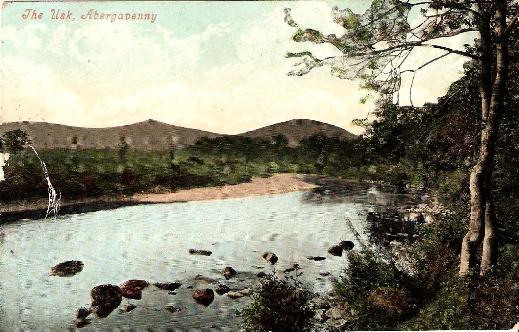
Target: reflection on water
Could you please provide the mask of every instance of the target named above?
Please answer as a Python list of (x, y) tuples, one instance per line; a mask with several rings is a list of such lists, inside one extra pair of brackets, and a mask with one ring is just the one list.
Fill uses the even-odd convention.
[[(332, 276), (340, 274), (346, 264), (344, 257), (334, 257), (327, 254), (327, 248), (343, 240), (352, 240), (358, 246), (368, 238), (364, 229), (367, 212), (374, 208), (378, 201), (392, 196), (364, 188), (356, 188), (346, 194), (322, 189), (311, 192), (263, 196), (229, 200), (134, 206), (105, 211), (65, 216), (50, 220), (22, 221), (1, 226), (0, 267), (0, 330), (62, 330), (72, 328), (75, 310), (90, 303), (90, 291), (94, 286), (107, 283), (118, 284), (129, 279), (143, 279), (153, 282), (182, 282), (182, 287), (173, 294), (151, 287), (144, 290), (142, 300), (123, 300), (123, 304), (132, 303), (138, 307), (127, 314), (117, 310), (105, 319), (94, 319), (84, 330), (123, 328), (158, 329), (221, 328), (235, 330), (240, 321), (238, 310), (248, 303), (249, 298), (231, 299), (226, 296), (216, 296), (215, 301), (207, 308), (195, 304), (191, 296), (193, 290), (188, 287), (213, 287), (220, 282), (237, 289), (253, 286), (258, 272), (283, 271), (297, 263), (301, 267), (302, 281), (316, 292), (324, 292), (330, 289), (330, 279), (321, 277), (319, 272), (330, 272)], [(73, 277), (65, 278), (49, 276), (50, 267), (67, 260), (80, 260), (84, 262), (84, 270)], [(260, 257), (264, 251), (273, 251), (280, 259), (273, 267)], [(238, 275), (227, 281), (221, 273), (225, 266), (231, 266), (238, 271)], [(190, 248), (211, 250), (212, 256), (198, 256), (188, 254)], [(181, 311), (172, 313), (164, 309), (169, 304), (180, 307)], [(327, 260), (319, 261), (307, 260), (306, 256), (326, 256)]]

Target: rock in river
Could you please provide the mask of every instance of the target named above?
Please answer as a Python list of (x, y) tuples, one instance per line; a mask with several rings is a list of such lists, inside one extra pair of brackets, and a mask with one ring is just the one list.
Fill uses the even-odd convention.
[(92, 320), (83, 318), (81, 319), (76, 319), (74, 323), (75, 323), (75, 325), (78, 329), (82, 328), (91, 323), (91, 321)]
[(163, 308), (166, 310), (172, 313), (180, 312), (182, 310), (181, 307), (177, 306), (173, 304), (168, 304)]
[(315, 261), (321, 261), (326, 259), (326, 257), (318, 256), (307, 256), (307, 259)]
[(162, 282), (158, 282), (154, 284), (157, 288), (162, 289), (160, 290), (174, 291), (179, 288), (180, 288), (182, 284), (177, 282), (168, 282), (160, 283)]
[(228, 293), (230, 291), (230, 287), (224, 284), (220, 284), (216, 287), (215, 291), (218, 295), (222, 295)]
[(354, 245), (352, 241), (342, 241), (337, 245), (330, 247), (327, 252), (335, 256), (342, 256), (342, 252), (345, 250), (349, 250), (353, 249)]
[(127, 304), (123, 306), (120, 310), (124, 312), (129, 312), (135, 309), (137, 307), (133, 304)]
[(262, 255), (263, 259), (264, 259), (272, 264), (274, 264), (278, 261), (278, 257), (274, 253), (270, 252), (266, 252)]
[(71, 260), (72, 261), (67, 261), (60, 263), (53, 267), (51, 269), (50, 275), (53, 276), (67, 277), (72, 276), (82, 271), (82, 270), (84, 266), (83, 262), (79, 261)]
[(126, 298), (139, 300), (142, 299), (142, 289), (143, 289), (149, 286), (148, 282), (144, 280), (133, 279), (127, 281), (123, 283), (118, 287), (120, 287), (122, 292), (122, 296)]
[(208, 288), (209, 289), (200, 289), (196, 290), (193, 294), (193, 298), (196, 302), (205, 306), (209, 305), (213, 302), (214, 298), (214, 294), (213, 290)]
[(194, 255), (198, 255), (209, 256), (213, 253), (212, 252), (207, 250), (193, 249), (189, 249), (189, 253)]
[(224, 277), (228, 280), (229, 279), (237, 274), (236, 270), (229, 266), (228, 266), (224, 268), (223, 273)]
[(98, 317), (103, 318), (108, 316), (113, 310), (119, 306), (122, 300), (122, 291), (118, 286), (109, 284), (105, 284), (94, 287), (91, 291), (91, 300), (92, 298), (91, 306), (92, 310)]
[(90, 315), (90, 313), (93, 311), (89, 308), (82, 307), (78, 309), (77, 308), (76, 314), (76, 318), (79, 319), (83, 319)]

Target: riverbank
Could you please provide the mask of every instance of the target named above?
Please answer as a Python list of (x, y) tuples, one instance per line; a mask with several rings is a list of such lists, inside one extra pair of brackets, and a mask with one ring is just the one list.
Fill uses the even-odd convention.
[[(216, 187), (193, 188), (174, 192), (148, 193), (141, 193), (128, 196), (105, 196), (72, 200), (63, 199), (60, 210), (59, 215), (82, 213), (110, 209), (133, 205), (169, 203), (208, 200), (218, 200), (262, 195), (277, 194), (309, 190), (319, 186), (307, 180), (305, 175), (286, 173), (279, 173), (266, 178), (256, 176), (249, 182), (232, 185), (227, 185)], [(21, 219), (35, 219), (44, 218), (47, 207), (47, 200), (32, 201), (2, 204), (0, 208), (0, 224)]]

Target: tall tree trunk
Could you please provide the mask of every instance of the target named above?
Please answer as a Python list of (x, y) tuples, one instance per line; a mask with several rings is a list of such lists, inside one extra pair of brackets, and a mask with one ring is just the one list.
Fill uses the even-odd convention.
[[(492, 83), (490, 101), (486, 94), (482, 80), (482, 118), (483, 126), (481, 132), (481, 140), (478, 159), (471, 173), (470, 180), (470, 193), (471, 199), (469, 229), (463, 240), (460, 258), (460, 268), (459, 275), (466, 276), (478, 266), (477, 254), (483, 241), (484, 247), (482, 256), (480, 274), (485, 275), (494, 263), (495, 253), (495, 221), (493, 204), (490, 198), (492, 174), (499, 121), (503, 110), (503, 103), (507, 79), (508, 63), (508, 39), (506, 33), (506, 14), (507, 4), (506, 0), (498, 0), (496, 3), (495, 26), (494, 30), (496, 38), (495, 46), (495, 77)], [(489, 64), (485, 62), (485, 54), (482, 58), (482, 74), (486, 71)], [(484, 33), (482, 33), (482, 49), (484, 50), (490, 40), (485, 40)]]
[(484, 237), (482, 247), (482, 254), (480, 270), (480, 275), (483, 276), (489, 272), (495, 263), (497, 255), (496, 248), (496, 233), (495, 229), (496, 219), (495, 213), (494, 202), (491, 197), (487, 202), (485, 213), (484, 233)]

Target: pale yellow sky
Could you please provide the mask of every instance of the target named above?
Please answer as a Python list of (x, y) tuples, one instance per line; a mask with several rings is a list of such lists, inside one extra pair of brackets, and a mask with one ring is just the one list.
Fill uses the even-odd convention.
[[(237, 3), (175, 2), (162, 3), (100, 2), (13, 4), (2, 10), (1, 101), (0, 122), (21, 121), (45, 121), (79, 126), (102, 127), (127, 124), (152, 118), (167, 123), (221, 133), (239, 133), (277, 122), (298, 118), (307, 118), (330, 123), (357, 133), (361, 130), (351, 124), (352, 119), (365, 117), (374, 108), (370, 102), (364, 105), (358, 101), (367, 93), (359, 89), (358, 83), (339, 79), (330, 75), (329, 69), (323, 68), (302, 77), (290, 77), (286, 75), (295, 61), (284, 57), (287, 52), (310, 49), (318, 55), (334, 55), (333, 49), (295, 43), (290, 40), (293, 30), (283, 20), (283, 9), (291, 6), (293, 16), (303, 25), (339, 35), (343, 29), (333, 23), (330, 14), (333, 3), (306, 1), (302, 2), (259, 2)], [(450, 56), (416, 75), (413, 96), (415, 105), (432, 102), (445, 93), (449, 84), (461, 75), (464, 58)], [(101, 12), (149, 12), (158, 14), (156, 22), (105, 22), (80, 20), (79, 16), (93, 8)], [(72, 10), (77, 20), (60, 22), (50, 19), (50, 9)], [(45, 14), (42, 20), (24, 20), (20, 17), (29, 5)], [(411, 60), (418, 64), (435, 56), (434, 50), (419, 50)], [(369, 1), (340, 1), (339, 6), (362, 9)], [(403, 84), (401, 100), (408, 101), (408, 85)], [(448, 40), (449, 45), (460, 48), (462, 39)]]

